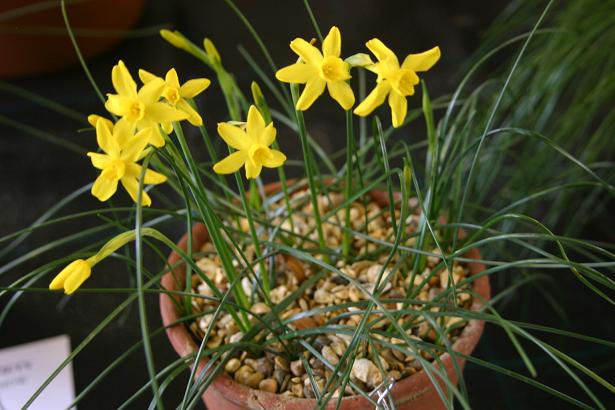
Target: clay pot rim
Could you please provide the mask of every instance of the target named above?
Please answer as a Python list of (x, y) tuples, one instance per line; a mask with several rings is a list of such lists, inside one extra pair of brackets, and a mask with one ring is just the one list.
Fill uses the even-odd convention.
[[(225, 372), (221, 372), (212, 382), (209, 388), (214, 387), (229, 399), (233, 397), (242, 397), (255, 403), (265, 403), (271, 408), (272, 403), (283, 407), (292, 404), (298, 404), (309, 407), (315, 407), (316, 399), (290, 397), (275, 393), (271, 393), (248, 387), (233, 380)], [(171, 297), (166, 293), (161, 293), (159, 298), (162, 319), (168, 336), (176, 352), (182, 357), (198, 351), (198, 347), (185, 324), (178, 322), (181, 318)], [(480, 339), (484, 328), (484, 321), (473, 319), (468, 322), (458, 339), (453, 345), (453, 351), (467, 355), (470, 355)], [(393, 397), (396, 393), (415, 388), (417, 396), (423, 394), (426, 389), (431, 387), (431, 382), (424, 371), (422, 370), (412, 375), (397, 381), (391, 390)], [(471, 311), (479, 311), (491, 297), (491, 291), (488, 276), (481, 276), (473, 283), (472, 290), (478, 297), (473, 298)], [(182, 263), (163, 276), (161, 282), (164, 289), (175, 291), (176, 278), (182, 280), (186, 270)], [(208, 238), (207, 230), (203, 224), (199, 223), (194, 225), (192, 232), (193, 240), (193, 248), (195, 252)], [(353, 403), (357, 405), (369, 402), (363, 396), (358, 395), (344, 397), (341, 403)], [(469, 262), (468, 266), (472, 275), (478, 274), (485, 270), (485, 265), (478, 262)], [(452, 368), (452, 357), (446, 352), (440, 355), (440, 359), (447, 372)], [(466, 258), (480, 260), (482, 256), (476, 247), (463, 254)], [(181, 257), (173, 251), (168, 258), (168, 264), (172, 266), (178, 263)], [(280, 186), (279, 182), (266, 185), (266, 192), (270, 193), (279, 190)], [(375, 200), (381, 199), (386, 196), (383, 191), (374, 190), (369, 193)], [(187, 245), (187, 232), (178, 243), (179, 248), (186, 250)], [(198, 369), (199, 373), (208, 361), (205, 357), (199, 361)], [(460, 229), (460, 237), (465, 236), (465, 232)], [(463, 359), (457, 358), (458, 362), (463, 363)], [(423, 387), (427, 381), (427, 387)]]

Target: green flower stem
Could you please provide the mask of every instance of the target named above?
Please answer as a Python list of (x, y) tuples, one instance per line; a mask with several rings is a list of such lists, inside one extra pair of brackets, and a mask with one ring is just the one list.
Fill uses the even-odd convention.
[[(205, 126), (201, 124), (198, 128), (212, 162), (213, 163), (217, 163), (219, 160), (217, 153), (211, 142), (211, 139), (207, 130)], [(223, 175), (215, 174), (220, 183), (224, 186), (228, 186), (227, 180), (225, 179)], [(231, 203), (232, 199), (226, 189), (222, 189), (223, 194), (227, 202)], [(233, 213), (231, 217), (233, 218), (238, 228), (241, 229), (240, 221), (238, 216)], [(191, 104), (194, 108), (194, 102), (190, 101)]]
[[(266, 125), (270, 124), (272, 120), (271, 114), (267, 103), (258, 84), (253, 80), (251, 87), (254, 102), (264, 118)], [(291, 232), (295, 233), (294, 222), (292, 216), (292, 211), (284, 166), (277, 167), (278, 175), (281, 185), (285, 205), (287, 210), (288, 218), (290, 224)], [(272, 144), (273, 149), (279, 150), (279, 145), (276, 139)], [(289, 239), (294, 242), (294, 236), (290, 235)]]
[[(220, 221), (216, 217), (214, 212), (207, 198), (202, 182), (198, 176), (198, 169), (191, 155), (184, 136), (181, 126), (177, 123), (173, 123), (174, 129), (183, 154), (190, 170), (192, 178), (193, 194), (197, 206), (209, 233), (211, 239), (221, 260), (226, 275), (230, 283), (233, 283), (237, 276), (237, 272), (232, 262), (232, 256), (229, 250), (228, 245), (221, 235)], [(241, 310), (242, 320), (237, 323), (241, 330), (245, 332), (251, 327), (249, 320), (245, 311), (249, 310), (249, 301), (241, 286), (233, 286), (233, 292), (237, 304), (246, 310)]]
[(144, 178), (150, 158), (151, 154), (144, 159), (142, 169), (139, 178), (139, 188), (137, 194), (135, 214), (135, 252), (136, 280), (138, 299), (139, 314), (143, 344), (147, 367), (151, 383), (152, 390), (157, 409), (162, 410), (164, 409), (156, 377), (156, 369), (150, 339), (150, 335), (146, 311), (144, 287), (143, 286), (143, 254), (142, 256), (143, 246), (142, 240), (143, 234), (143, 222), (141, 201), (144, 184)]
[[(320, 248), (325, 251), (326, 247), (326, 244), (322, 227), (321, 217), (319, 211), (317, 198), (317, 194), (314, 177), (314, 173), (310, 148), (308, 144), (305, 122), (302, 111), (295, 110), (296, 118), (299, 128), (299, 135), (303, 153), (306, 173), (307, 177), (313, 211)], [(293, 102), (296, 105), (298, 98), (298, 88), (296, 84), (292, 84), (290, 88)], [(325, 253), (325, 258), (327, 261), (328, 257)]]
[(239, 171), (235, 172), (235, 176), (246, 218), (247, 219), (250, 233), (254, 246), (256, 259), (258, 260), (260, 277), (262, 281), (263, 289), (267, 296), (268, 297), (270, 290), (270, 285), (268, 271), (266, 268), (265, 261), (262, 257), (261, 245), (258, 236), (249, 204), (241, 176)]
[[(346, 110), (346, 173), (345, 196), (345, 201), (348, 201), (352, 194), (353, 161), (354, 145), (353, 125), (352, 110)], [(348, 258), (350, 250), (351, 236), (349, 228), (343, 231), (342, 246), (344, 259)], [(346, 205), (345, 212), (345, 218), (344, 225), (346, 228), (350, 227), (350, 216), (351, 204), (350, 202)]]

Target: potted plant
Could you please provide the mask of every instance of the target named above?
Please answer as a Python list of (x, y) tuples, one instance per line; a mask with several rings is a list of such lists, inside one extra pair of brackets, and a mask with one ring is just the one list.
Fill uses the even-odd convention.
[[(398, 408), (403, 409), (453, 408), (454, 403), (470, 408), (462, 369), (468, 361), (525, 381), (583, 408), (584, 403), (521, 374), (472, 356), (487, 321), (504, 329), (532, 377), (536, 369), (518, 339), (523, 338), (549, 353), (565, 370), (576, 369), (611, 390), (612, 385), (574, 359), (526, 332), (532, 326), (502, 318), (492, 304), (489, 276), (504, 270), (539, 265), (566, 267), (589, 288), (609, 299), (593, 282), (612, 288), (612, 281), (590, 265), (571, 261), (566, 245), (579, 243), (554, 235), (544, 224), (528, 216), (496, 211), (479, 224), (464, 222), (482, 145), (489, 132), (490, 120), (482, 135), (470, 136), (462, 130), (476, 103), (471, 96), (460, 102), (460, 89), (451, 98), (431, 101), (423, 77), (441, 58), (438, 46), (418, 54), (397, 54), (377, 38), (366, 39), (366, 48), (346, 56), (340, 30), (334, 25), (324, 36), (314, 21), (315, 40), (293, 38), (289, 45), (298, 58), (281, 68), (272, 67), (269, 74), (248, 57), (256, 74), (276, 103), (269, 101), (255, 80), (249, 96), (242, 92), (210, 38), (200, 47), (177, 31), (161, 31), (164, 40), (201, 60), (212, 71), (228, 108), (228, 120), (217, 122), (217, 136), (210, 135), (204, 121), (214, 122), (193, 101), (212, 83), (208, 78), (185, 79), (171, 67), (165, 74), (139, 70), (138, 77), (121, 60), (110, 70), (114, 91), (106, 95), (106, 114), (89, 115), (99, 149), (88, 153), (93, 166), (101, 171), (91, 187), (91, 194), (104, 203), (116, 194), (120, 184), (134, 202), (134, 229), (124, 229), (101, 244), (93, 244), (71, 260), (53, 279), (48, 288), (74, 294), (92, 274), (93, 267), (134, 242), (135, 255), (126, 259), (136, 275), (132, 300), (138, 301), (143, 336), (139, 345), (145, 353), (153, 406), (162, 407), (162, 395), (175, 370), (191, 369), (180, 408), (191, 408), (203, 400), (210, 409)], [(311, 138), (304, 114), (320, 99), (330, 96), (335, 102), (346, 125), (346, 143), (341, 155), (328, 156)], [(554, 244), (556, 251), (527, 246), (543, 258), (505, 261), (485, 258), (479, 248), (504, 239), (522, 247), (524, 236), (499, 235), (498, 222), (519, 219), (536, 228), (540, 239)], [(148, 292), (159, 293), (164, 329), (179, 356), (177, 369), (156, 371), (143, 298)], [(169, 186), (183, 201), (180, 210), (147, 210), (157, 200), (155, 185)], [(150, 275), (143, 263), (144, 247), (171, 250), (162, 272)], [(199, 163), (185, 135), (186, 127), (198, 127), (209, 160)], [(409, 123), (422, 119), (425, 137), (413, 145), (398, 137)], [(158, 229), (168, 219), (181, 220), (187, 232), (178, 243)], [(286, 158), (284, 144), (300, 145), (301, 158)], [(386, 102), (391, 110), (384, 122), (373, 112)], [(589, 243), (585, 251), (610, 256), (609, 251)], [(275, 173), (277, 182), (266, 184), (259, 178), (263, 172)], [(276, 137), (281, 124), (289, 129), (285, 142)], [(434, 108), (447, 108), (440, 121), (434, 120)], [(287, 178), (286, 169), (296, 167), (299, 178)], [(366, 96), (355, 90), (365, 89), (369, 80), (373, 87)], [(227, 154), (221, 157), (215, 147), (220, 141)], [(534, 32), (522, 40), (528, 45)], [(413, 96), (420, 87), (421, 99)], [(499, 97), (491, 109), (498, 110)]]

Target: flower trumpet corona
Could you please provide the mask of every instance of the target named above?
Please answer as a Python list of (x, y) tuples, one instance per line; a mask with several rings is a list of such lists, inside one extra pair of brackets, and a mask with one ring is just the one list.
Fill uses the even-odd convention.
[[(161, 94), (165, 101), (171, 106), (178, 109), (186, 114), (188, 122), (193, 125), (198, 126), (203, 125), (203, 120), (199, 114), (190, 104), (187, 100), (195, 97), (209, 87), (211, 81), (206, 78), (191, 79), (180, 86), (178, 75), (175, 69), (171, 68), (166, 74), (164, 81), (164, 87)], [(157, 81), (162, 79), (153, 74), (141, 69), (138, 76), (145, 85), (153, 81)], [(170, 133), (172, 129), (170, 122), (162, 123), (162, 127), (165, 132)]]
[(299, 84), (306, 84), (304, 89), (296, 105), (296, 109), (302, 111), (307, 110), (312, 104), (324, 91), (326, 86), (330, 95), (346, 110), (351, 108), (355, 101), (354, 93), (347, 81), (351, 78), (349, 64), (340, 58), (341, 50), (341, 37), (339, 29), (333, 26), (323, 41), (322, 52), (303, 39), (297, 38), (290, 43), (290, 48), (302, 58), (300, 62), (284, 67), (276, 72), (276, 78), (283, 82)]
[(367, 48), (376, 56), (378, 62), (364, 67), (377, 74), (377, 85), (372, 91), (354, 110), (355, 115), (367, 116), (376, 108), (382, 104), (388, 94), (388, 102), (391, 109), (393, 126), (398, 127), (402, 125), (407, 113), (407, 97), (414, 94), (414, 87), (418, 84), (419, 79), (416, 73), (429, 70), (440, 58), (440, 47), (435, 47), (425, 52), (418, 54), (411, 54), (407, 56), (401, 66), (395, 54), (378, 39), (372, 39), (366, 43)]
[(149, 82), (138, 90), (136, 84), (124, 63), (120, 60), (112, 69), (112, 82), (117, 94), (107, 94), (108, 99), (105, 106), (108, 111), (122, 117), (118, 122), (123, 127), (129, 128), (130, 132), (147, 128), (151, 128), (155, 131), (151, 133), (149, 142), (156, 147), (163, 147), (165, 138), (160, 134), (158, 125), (175, 121), (187, 119), (189, 115), (159, 100), (165, 88), (165, 81), (160, 78)]
[(265, 125), (265, 121), (255, 105), (250, 106), (245, 130), (228, 123), (218, 123), (218, 133), (229, 146), (237, 150), (213, 166), (214, 171), (219, 174), (229, 174), (235, 172), (245, 164), (246, 178), (253, 179), (259, 176), (263, 167), (274, 168), (281, 166), (286, 160), (286, 156), (282, 152), (268, 147), (275, 141), (276, 131), (272, 123)]
[[(143, 157), (150, 133), (155, 132), (150, 128), (146, 128), (135, 135), (125, 134), (129, 131), (118, 123), (111, 129), (107, 121), (100, 119), (96, 122), (97, 142), (104, 153), (91, 152), (87, 154), (91, 159), (93, 166), (102, 170), (91, 189), (92, 194), (101, 201), (106, 201), (116, 192), (119, 181), (136, 203), (139, 185), (138, 181), (142, 171), (141, 165), (135, 162)], [(146, 170), (144, 176), (144, 184), (159, 184), (166, 181), (166, 177), (154, 171)], [(145, 191), (141, 193), (141, 202), (143, 206), (151, 206), (151, 199)]]

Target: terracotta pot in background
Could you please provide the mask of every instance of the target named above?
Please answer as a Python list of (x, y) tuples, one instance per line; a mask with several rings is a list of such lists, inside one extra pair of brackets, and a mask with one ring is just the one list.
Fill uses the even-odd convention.
[[(226, 373), (221, 373), (212, 383), (203, 395), (203, 399), (209, 410), (238, 410), (242, 409), (267, 410), (306, 410), (315, 408), (316, 399), (294, 398), (253, 389), (234, 381)], [(444, 409), (441, 399), (423, 370), (411, 376), (396, 382), (391, 391), (399, 410), (431, 410)], [(167, 329), (167, 334), (176, 352), (182, 357), (197, 352), (198, 348), (189, 330), (185, 325), (178, 324)], [(484, 326), (484, 321), (470, 320), (453, 346), (457, 352), (467, 355), (471, 354), (480, 339)], [(182, 318), (171, 296), (163, 293), (160, 297), (161, 316), (166, 327)], [(162, 277), (162, 287), (169, 290), (176, 290), (176, 283), (185, 283), (185, 266), (179, 266)], [(345, 397), (342, 401), (341, 410), (373, 410), (373, 405), (360, 395)], [(208, 234), (204, 225), (196, 224), (192, 231), (193, 251), (197, 251), (208, 239)], [(490, 285), (487, 275), (476, 280), (473, 285), (473, 292), (486, 300), (490, 300)], [(440, 357), (450, 379), (456, 384), (457, 378), (451, 356), (447, 352)], [(470, 271), (473, 275), (483, 271), (486, 267), (480, 263), (468, 263)], [(480, 260), (481, 256), (477, 249), (472, 249), (464, 257)], [(181, 261), (180, 256), (174, 252), (169, 257), (168, 262), (171, 266)], [(386, 201), (386, 195), (376, 192), (370, 196), (378, 202)], [(477, 311), (484, 305), (476, 296), (471, 309)], [(177, 245), (182, 249), (187, 250), (187, 233)], [(271, 193), (280, 188), (278, 184), (269, 184), (266, 190)], [(201, 371), (207, 360), (203, 359), (198, 365)], [(458, 358), (459, 367), (463, 369), (465, 361)], [(334, 408), (336, 402), (332, 400), (326, 408)], [(447, 389), (442, 381), (442, 388)]]
[[(0, 53), (2, 60), (0, 67), (0, 78), (5, 78), (38, 74), (57, 70), (75, 64), (78, 60), (74, 49), (65, 28), (59, 1), (53, 2), (42, 0), (1, 0), (0, 5)], [(107, 50), (123, 38), (123, 31), (131, 29), (137, 22), (142, 12), (145, 0), (66, 0), (68, 17), (77, 39), (78, 44), (84, 57), (88, 58)]]

